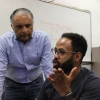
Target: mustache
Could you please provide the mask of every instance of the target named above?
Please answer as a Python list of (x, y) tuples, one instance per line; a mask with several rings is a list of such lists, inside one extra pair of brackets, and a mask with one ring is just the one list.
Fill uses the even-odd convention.
[(58, 63), (60, 62), (56, 59), (54, 59), (53, 58), (52, 63)]
[(56, 63), (56, 65), (52, 66), (57, 69), (61, 67), (58, 66), (60, 66), (60, 62), (56, 59), (54, 59), (53, 58), (52, 63)]

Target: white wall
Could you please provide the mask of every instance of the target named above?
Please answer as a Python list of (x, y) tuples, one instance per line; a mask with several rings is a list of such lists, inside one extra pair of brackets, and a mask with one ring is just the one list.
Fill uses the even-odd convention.
[(80, 9), (89, 10), (91, 13), (92, 27), (92, 47), (96, 47), (100, 46), (100, 0), (54, 0), (54, 2), (62, 4), (69, 6), (75, 7)]
[[(55, 2), (66, 5), (74, 7), (81, 9), (88, 10), (91, 12), (92, 27), (92, 47), (96, 47), (100, 46), (100, 38), (99, 40), (100, 36), (100, 27), (99, 29), (100, 25), (100, 0), (54, 0), (54, 2)], [(0, 12), (1, 13), (3, 12), (2, 8), (3, 9), (8, 8), (7, 6), (7, 2), (8, 4), (10, 0), (0, 0), (0, 6), (1, 10), (0, 11), (2, 11), (2, 12)], [(19, 7), (23, 5), (20, 5), (22, 4), (18, 5), (19, 3), (21, 1), (25, 1), (27, 0), (17, 0), (17, 1), (18, 4), (14, 5), (10, 5), (14, 7), (19, 6)], [(6, 20), (10, 20), (9, 19), (9, 16), (8, 19), (5, 19), (4, 23), (5, 22), (6, 24)], [(3, 15), (2, 14), (0, 15), (2, 18), (2, 16), (6, 17)], [(14, 4), (12, 3), (16, 1), (16, 0), (15, 0), (10, 4)], [(8, 23), (7, 22), (7, 26), (9, 26), (10, 27)], [(2, 24), (1, 26), (3, 26)], [(6, 33), (6, 30), (5, 31)]]

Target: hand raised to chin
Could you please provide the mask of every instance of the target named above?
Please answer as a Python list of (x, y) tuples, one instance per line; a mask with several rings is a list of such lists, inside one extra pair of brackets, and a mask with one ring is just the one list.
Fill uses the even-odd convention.
[(56, 90), (60, 93), (61, 96), (65, 96), (67, 94), (71, 92), (71, 90), (70, 86), (72, 81), (76, 78), (78, 70), (77, 71), (77, 67), (74, 67), (71, 71), (69, 75), (66, 75), (62, 69), (60, 68), (56, 69), (54, 68), (53, 70), (47, 78), (52, 84)]

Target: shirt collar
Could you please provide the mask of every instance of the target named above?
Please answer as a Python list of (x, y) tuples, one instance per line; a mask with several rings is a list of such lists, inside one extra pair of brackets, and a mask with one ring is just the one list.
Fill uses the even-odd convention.
[[(16, 36), (15, 32), (13, 30), (14, 35), (13, 33), (14, 39), (15, 40), (20, 41)], [(33, 33), (35, 32), (32, 32), (31, 38), (29, 40), (30, 42), (33, 38)]]

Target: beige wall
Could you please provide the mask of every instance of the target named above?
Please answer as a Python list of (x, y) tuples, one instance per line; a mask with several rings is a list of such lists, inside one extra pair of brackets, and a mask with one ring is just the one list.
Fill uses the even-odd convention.
[(92, 48), (92, 71), (95, 72), (100, 78), (100, 47), (96, 47)]

